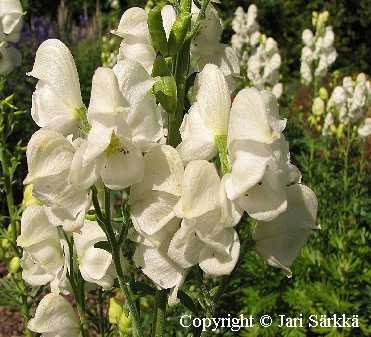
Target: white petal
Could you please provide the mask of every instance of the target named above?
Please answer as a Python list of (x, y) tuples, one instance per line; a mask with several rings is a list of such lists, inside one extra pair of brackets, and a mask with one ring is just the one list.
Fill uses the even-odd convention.
[(153, 191), (148, 193), (148, 195), (141, 200), (136, 201), (131, 204), (131, 216), (136, 224), (141, 230), (143, 232), (148, 235), (152, 235), (160, 230), (170, 222), (175, 216), (173, 210), (178, 200), (177, 196), (164, 192)]
[(40, 333), (49, 333), (70, 330), (70, 337), (75, 337), (79, 336), (79, 325), (74, 311), (68, 301), (60, 295), (54, 293), (50, 293), (41, 300), (36, 310), (34, 318), (29, 321), (28, 328), (32, 331)]
[(197, 77), (197, 94), (196, 99), (200, 115), (206, 127), (211, 130), (214, 136), (219, 135), (227, 135), (229, 117), (229, 113), (231, 102), (228, 86), (223, 74), (217, 66), (208, 63)]
[(231, 173), (225, 180), (225, 187), (227, 195), (230, 200), (234, 200), (246, 193), (246, 191), (259, 182), (262, 178), (265, 172), (268, 163), (272, 155), (272, 151), (270, 147), (264, 144), (251, 141), (239, 141), (232, 144), (234, 145), (230, 148), (230, 152), (232, 161), (232, 169)]
[(132, 186), (131, 191), (131, 200), (141, 199), (143, 194), (149, 191), (160, 191), (179, 196), (181, 195), (182, 183), (184, 170), (182, 161), (177, 151), (169, 145), (163, 145), (152, 148), (144, 157), (145, 172), (143, 181), (140, 183)]
[(200, 110), (198, 105), (196, 102), (191, 108), (188, 114), (185, 114), (180, 130), (182, 141), (177, 148), (184, 162), (187, 163), (192, 160), (203, 159), (207, 160), (211, 159), (216, 155), (217, 151), (214, 141), (214, 136), (211, 130), (207, 128), (200, 115)]
[(207, 246), (201, 252), (200, 257), (200, 261), (199, 265), (202, 270), (207, 274), (217, 276), (230, 274), (233, 270), (238, 260), (240, 249), (240, 244), (237, 232), (234, 231), (234, 235), (232, 236), (232, 240), (229, 246), (229, 252), (230, 252), (228, 257), (217, 253), (211, 248)]
[(176, 13), (174, 8), (170, 5), (167, 5), (162, 8), (161, 13), (163, 24), (164, 29), (166, 34), (167, 39), (169, 38), (170, 32), (173, 25), (176, 19)]
[(26, 208), (22, 214), (21, 223), (21, 234), (17, 240), (17, 244), (22, 247), (25, 248), (48, 239), (52, 239), (59, 240), (58, 230), (51, 224), (48, 218), (44, 206), (34, 205)]
[(139, 38), (148, 39), (149, 37), (149, 32), (147, 22), (148, 17), (146, 12), (144, 9), (137, 7), (132, 7), (125, 11), (122, 16), (117, 30), (113, 31), (113, 33), (123, 38), (127, 38), (129, 36), (134, 36)]
[(167, 289), (175, 287), (182, 282), (184, 273), (185, 271), (170, 260), (166, 253), (158, 249), (140, 244), (137, 247), (134, 256), (134, 260), (137, 267), (141, 267), (144, 274), (148, 276), (155, 284), (164, 289)]
[(22, 8), (20, 0), (2, 0), (0, 4), (0, 32), (1, 38), (9, 42), (13, 42), (14, 43), (18, 42), (20, 35), (22, 27), (22, 18), (24, 14)]
[(69, 50), (61, 41), (54, 39), (49, 39), (42, 43), (36, 52), (35, 63), (33, 68), (29, 75), (43, 81), (52, 88), (54, 94), (59, 96), (61, 101), (63, 101), (67, 104), (71, 110), (71, 114), (77, 108), (83, 106), (80, 90), (80, 87), (77, 70), (72, 55)]
[(286, 268), (290, 266), (309, 237), (312, 230), (317, 228), (315, 224), (318, 205), (314, 192), (304, 185), (298, 184), (288, 187), (288, 204), (287, 211), (272, 221), (270, 222), (258, 222), (253, 234), (253, 237), (256, 242), (257, 251), (267, 260), (269, 264), (275, 267), (285, 266)]
[(48, 273), (45, 269), (41, 268), (40, 264), (34, 262), (32, 258), (28, 252), (24, 250), (22, 260), (21, 258), (22, 276), (23, 280), (32, 286), (38, 286), (45, 285), (50, 282), (54, 279), (55, 275)]
[(127, 60), (120, 61), (116, 64), (113, 70), (117, 77), (120, 89), (123, 95), (128, 102), (132, 105), (137, 103), (140, 101), (148, 94), (155, 82), (155, 79), (152, 78), (141, 65), (141, 64), (134, 60), (126, 59)]
[(183, 268), (188, 268), (198, 263), (201, 249), (204, 247), (204, 243), (201, 241), (197, 235), (196, 228), (192, 223), (183, 220), (181, 227), (174, 235), (170, 243), (168, 250), (168, 254), (171, 259)]
[(270, 221), (286, 210), (287, 206), (287, 194), (286, 192), (287, 188), (285, 184), (282, 175), (269, 166), (265, 172), (263, 178), (259, 184), (248, 190), (246, 195), (241, 197), (239, 201), (240, 206), (252, 217), (255, 219), (265, 221)]
[(183, 182), (182, 195), (178, 211), (180, 212), (179, 217), (191, 218), (200, 216), (218, 207), (219, 205), (219, 196), (220, 180), (214, 164), (208, 162), (203, 160), (196, 161), (193, 161), (188, 164), (185, 170)]
[(266, 91), (260, 92), (254, 88), (246, 88), (239, 92), (232, 104), (230, 121), (228, 135), (228, 144), (230, 145), (237, 140), (250, 140), (269, 144), (279, 137), (285, 126), (285, 120), (280, 120), (278, 114), (278, 106), (274, 95)]
[(116, 115), (117, 111), (117, 108), (126, 106), (127, 105), (120, 91), (117, 79), (114, 72), (110, 69), (101, 67), (95, 71), (92, 82), (92, 88), (90, 102), (88, 112), (88, 116), (89, 120), (94, 120), (94, 116), (97, 114), (101, 114), (105, 115), (107, 114)]
[(28, 144), (26, 154), (29, 173), (24, 183), (27, 184), (32, 183), (33, 179), (59, 174), (68, 169), (74, 153), (74, 148), (62, 135), (54, 131), (41, 129), (33, 134)]
[(227, 198), (226, 189), (225, 184), (230, 175), (228, 174), (223, 176), (220, 186), (220, 192), (219, 190), (221, 209), (221, 222), (227, 227), (232, 227), (238, 224), (243, 214), (243, 210), (238, 204), (238, 203), (231, 200)]
[(101, 167), (101, 177), (105, 185), (109, 188), (115, 190), (120, 190), (125, 188), (133, 184), (138, 183), (143, 179), (144, 173), (144, 162), (142, 154), (133, 147), (126, 150), (129, 152), (116, 152), (112, 154), (107, 156), (105, 164)]

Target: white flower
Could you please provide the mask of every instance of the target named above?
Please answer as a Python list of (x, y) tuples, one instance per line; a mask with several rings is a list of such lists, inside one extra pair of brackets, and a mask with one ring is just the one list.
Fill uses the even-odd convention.
[(0, 40), (4, 40), (10, 42), (15, 43), (19, 40), (22, 27), (22, 18), (24, 14), (22, 8), (20, 0), (2, 0), (0, 3)]
[(91, 98), (87, 116), (91, 126), (86, 142), (82, 143), (74, 158), (71, 176), (72, 182), (77, 186), (90, 187), (100, 177), (105, 185), (111, 189), (123, 189), (142, 180), (144, 172), (144, 167), (142, 151), (146, 150), (151, 142), (159, 140), (162, 135), (161, 118), (157, 110), (154, 98), (148, 95), (153, 82), (141, 67), (131, 61), (126, 62), (116, 70), (119, 82), (113, 70), (106, 68), (97, 68), (93, 78)]
[(34, 332), (40, 333), (42, 337), (81, 337), (80, 329), (80, 325), (76, 315), (70, 303), (63, 297), (55, 293), (50, 293), (41, 300), (36, 310), (35, 316), (29, 321), (28, 326), (29, 329)]
[(302, 39), (305, 45), (309, 47), (312, 47), (314, 44), (314, 37), (313, 32), (309, 29), (305, 29), (302, 34)]
[(115, 272), (112, 260), (112, 254), (101, 248), (95, 248), (94, 245), (99, 242), (103, 242), (107, 241), (106, 235), (96, 222), (85, 220), (84, 226), (81, 228), (81, 232), (73, 234), (77, 257), (81, 274), (85, 281), (97, 284), (105, 289), (110, 289), (113, 285), (115, 276)]
[[(228, 274), (233, 270), (238, 259), (240, 246), (238, 236), (232, 227), (237, 224), (242, 215), (242, 211), (234, 207), (232, 203), (222, 196), (225, 192), (214, 165), (204, 160), (197, 160), (189, 163), (186, 167), (183, 180), (182, 195), (175, 209), (177, 216), (183, 219), (181, 227), (175, 234), (170, 243), (168, 253), (172, 260), (184, 268), (188, 268), (199, 263), (200, 268), (207, 274), (216, 276)], [(229, 207), (232, 211), (229, 217), (225, 217), (222, 203), (229, 203)]]
[(39, 129), (31, 138), (28, 144), (26, 153), (29, 172), (23, 184), (33, 184), (33, 193), (35, 197), (50, 207), (64, 208), (74, 219), (86, 211), (90, 204), (90, 198), (87, 190), (79, 187), (75, 187), (69, 183), (69, 178), (72, 161), (75, 151), (73, 145), (59, 133), (55, 131), (46, 129)]
[(289, 268), (298, 254), (301, 248), (308, 239), (313, 229), (317, 229), (316, 222), (317, 207), (318, 207), (316, 196), (312, 190), (305, 186), (300, 184), (296, 184), (287, 188), (287, 198), (288, 200), (287, 211), (283, 213), (273, 220), (268, 222), (264, 222), (258, 221), (255, 229), (253, 233), (253, 237), (256, 242), (256, 248), (260, 255), (264, 257), (271, 266), (275, 267), (282, 268), (290, 275), (291, 273)]
[(322, 131), (322, 135), (326, 136), (330, 135), (331, 131), (331, 126), (334, 125), (334, 121), (333, 114), (330, 112), (328, 112), (325, 118), (323, 127)]
[(238, 201), (239, 205), (248, 212), (250, 216), (256, 219), (267, 221), (275, 217), (286, 209), (287, 201), (286, 192), (287, 186), (300, 180), (300, 174), (296, 167), (289, 163), (288, 144), (281, 133), (287, 121), (279, 119), (276, 98), (268, 92), (251, 89), (243, 89), (236, 97), (232, 105), (228, 135), (228, 147), (232, 170), (226, 177), (225, 183), (228, 199)]
[(23, 212), (21, 222), (21, 234), (17, 240), (17, 244), (24, 249), (24, 255), (22, 261), (23, 270), (22, 275), (23, 279), (28, 283), (34, 286), (44, 285), (51, 282), (57, 287), (65, 276), (66, 268), (63, 247), (57, 229), (49, 220), (44, 206), (33, 205), (29, 207)]
[(180, 130), (182, 141), (177, 148), (181, 155), (183, 161), (188, 162), (195, 159), (210, 159), (216, 155), (217, 151), (215, 143), (215, 137), (220, 136), (227, 135), (230, 107), (231, 103), (230, 94), (227, 83), (221, 71), (215, 65), (207, 64), (197, 78), (195, 87), (197, 91), (195, 103), (192, 106), (188, 114), (185, 115)]
[[(117, 30), (112, 31), (112, 33), (124, 39), (123, 40), (120, 47), (118, 59), (119, 60), (129, 59), (140, 63), (150, 75), (156, 56), (156, 54), (152, 46), (148, 25), (147, 26), (148, 15), (144, 9), (136, 7), (133, 7), (124, 12), (122, 16)], [(161, 12), (164, 28), (167, 38), (169, 35), (173, 24), (176, 18), (176, 13), (172, 6), (166, 5)]]
[(18, 50), (12, 47), (9, 47), (6, 42), (0, 42), (0, 75), (6, 75), (13, 71), (14, 68), (19, 66), (21, 63), (21, 56)]
[(371, 133), (371, 118), (365, 118), (364, 122), (363, 123), (358, 129), (358, 133), (361, 137), (365, 138), (369, 136)]
[(37, 51), (34, 65), (32, 71), (27, 74), (34, 77), (39, 80), (32, 98), (32, 117), (38, 126), (56, 130), (65, 135), (77, 133), (80, 119), (83, 112), (84, 107), (81, 96), (79, 80), (77, 70), (72, 55), (68, 49), (61, 41), (54, 39), (50, 39), (42, 43)]
[[(206, 10), (205, 18), (202, 22), (201, 30), (192, 43), (191, 48), (191, 56), (197, 61), (197, 70), (202, 70), (208, 64), (214, 64), (218, 66), (226, 77), (228, 83), (231, 89), (234, 89), (234, 83), (233, 76), (240, 73), (239, 61), (236, 52), (230, 47), (220, 43), (223, 27), (217, 11), (210, 3)], [(197, 18), (200, 10), (192, 2), (192, 14), (193, 18)]]

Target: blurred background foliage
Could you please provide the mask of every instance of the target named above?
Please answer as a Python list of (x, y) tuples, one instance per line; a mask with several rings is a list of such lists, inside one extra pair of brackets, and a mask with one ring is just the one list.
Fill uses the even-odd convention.
[[(336, 38), (335, 45), (339, 55), (333, 67), (346, 76), (361, 72), (370, 74), (371, 64), (371, 0), (311, 0), (258, 0), (253, 2), (240, 0), (222, 0), (218, 6), (225, 25), (224, 42), (228, 42), (232, 33), (231, 22), (235, 9), (240, 5), (246, 10), (251, 3), (255, 3), (259, 10), (258, 20), (262, 31), (276, 39), (281, 52), (283, 63), (283, 82), (285, 86), (285, 95), (281, 103), (281, 113), (288, 118), (287, 137), (290, 143), (293, 160), (302, 171), (304, 183), (308, 185), (316, 192), (319, 202), (319, 219), (322, 229), (314, 234), (293, 266), (293, 276), (290, 280), (279, 271), (268, 266), (251, 249), (243, 253), (243, 263), (222, 299), (218, 312), (220, 316), (229, 314), (236, 317), (239, 313), (256, 315), (265, 314), (278, 315), (284, 313), (293, 317), (299, 315), (344, 313), (349, 315), (358, 314), (361, 324), (361, 329), (311, 329), (306, 327), (296, 329), (256, 328), (233, 333), (220, 332), (220, 336), (242, 336), (291, 337), (314, 336), (338, 337), (370, 335), (371, 299), (370, 243), (371, 203), (369, 190), (371, 183), (369, 171), (370, 145), (351, 137), (353, 130), (348, 130), (348, 138), (324, 140), (308, 130), (306, 115), (309, 108), (298, 99), (300, 54), (302, 46), (301, 33), (306, 28), (311, 28), (311, 11), (329, 10), (331, 16), (330, 23), (334, 28)], [(116, 26), (123, 11), (130, 6), (145, 6), (145, 1), (120, 1), (120, 8), (112, 11), (109, 0), (67, 0), (61, 1), (39, 0), (23, 0), (24, 7), (27, 12), (23, 34), (19, 46), (23, 56), (23, 65), (12, 73), (5, 87), (0, 88), (2, 98), (14, 92), (18, 109), (27, 112), (22, 116), (21, 125), (15, 129), (10, 147), (19, 148), (26, 145), (35, 127), (30, 116), (31, 97), (35, 81), (24, 74), (31, 69), (37, 47), (47, 38), (58, 37), (72, 49), (79, 72), (84, 101), (88, 104), (93, 71), (101, 64), (102, 37), (108, 37), (110, 29)], [(21, 203), (23, 190), (22, 182), (26, 173), (24, 155), (14, 180), (16, 202)], [(168, 322), (172, 332), (168, 336), (186, 336), (186, 331), (180, 328), (177, 319)], [(242, 239), (250, 239), (250, 224), (240, 229)], [(183, 307), (172, 309), (175, 314), (183, 314)], [(0, 213), (4, 214), (5, 206), (1, 197)]]

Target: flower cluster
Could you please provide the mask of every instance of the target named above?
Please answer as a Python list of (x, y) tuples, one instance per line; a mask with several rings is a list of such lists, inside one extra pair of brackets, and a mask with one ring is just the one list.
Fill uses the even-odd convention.
[(331, 26), (325, 26), (329, 18), (329, 13), (325, 11), (321, 13), (313, 12), (312, 22), (315, 30), (315, 34), (309, 29), (305, 29), (302, 34), (302, 38), (304, 45), (301, 54), (301, 65), (300, 70), (302, 83), (309, 86), (314, 81), (317, 83), (326, 76), (329, 68), (335, 61), (337, 57), (337, 53), (333, 45), (334, 43), (334, 33)]
[(2, 0), (0, 3), (0, 74), (6, 75), (12, 71), (16, 67), (20, 65), (21, 61), (21, 56), (18, 50), (9, 44), (15, 43), (19, 41), (21, 29), (22, 29), (22, 21), (23, 13), (20, 0)]
[(280, 82), (280, 75), (281, 57), (275, 40), (271, 37), (267, 37), (259, 31), (259, 25), (256, 20), (258, 12), (257, 7), (253, 4), (249, 6), (246, 14), (241, 6), (237, 8), (232, 24), (232, 28), (235, 33), (232, 37), (231, 44), (238, 54), (242, 69), (246, 70), (247, 79), (251, 85), (261, 90), (264, 89), (271, 90), (278, 99), (282, 94), (283, 86)]
[(362, 137), (366, 137), (371, 134), (371, 119), (368, 114), (371, 104), (371, 83), (367, 79), (365, 74), (361, 73), (357, 76), (355, 81), (350, 77), (344, 77), (342, 85), (334, 88), (327, 103), (326, 109), (327, 113), (322, 131), (322, 135), (328, 135), (335, 134), (339, 136), (342, 134), (344, 127), (349, 124), (354, 125), (358, 125), (358, 134)]
[[(29, 325), (31, 330), (52, 336), (60, 334), (61, 326), (44, 323), (43, 317), (52, 320), (60, 311), (70, 336), (78, 336), (70, 308), (59, 293), (74, 291), (77, 282), (71, 275), (76, 260), (79, 274), (85, 282), (109, 289), (117, 276), (123, 289), (122, 279), (130, 262), (117, 247), (116, 237), (122, 240), (120, 227), (110, 221), (110, 191), (125, 191), (132, 224), (126, 236), (136, 243), (133, 261), (160, 289), (170, 289), (169, 304), (177, 303), (177, 293), (192, 267), (199, 266), (207, 276), (229, 275), (236, 265), (240, 252), (240, 243), (236, 228), (247, 215), (256, 220), (253, 236), (257, 250), (272, 266), (281, 268), (289, 274), (292, 262), (316, 225), (317, 200), (314, 192), (301, 183), (301, 173), (290, 161), (289, 146), (283, 135), (286, 120), (280, 119), (276, 97), (269, 92), (250, 87), (240, 91), (232, 102), (233, 76), (239, 69), (233, 49), (220, 43), (221, 27), (217, 11), (212, 5), (200, 9), (194, 4), (179, 15), (172, 6), (156, 7), (148, 13), (135, 7), (125, 11), (114, 33), (123, 38), (117, 61), (113, 68), (103, 67), (97, 69), (93, 77), (90, 101), (87, 110), (82, 101), (78, 75), (72, 54), (60, 40), (47, 40), (38, 49), (33, 70), (28, 74), (38, 80), (32, 102), (32, 117), (40, 129), (32, 136), (27, 148), (28, 173), (24, 184), (32, 184), (33, 194), (41, 203), (28, 206), (23, 214), (18, 245), (24, 248), (22, 263), (24, 280), (33, 285), (50, 284), (53, 292), (43, 299)], [(185, 81), (193, 75), (194, 80), (189, 108), (185, 104)], [(99, 205), (99, 191), (105, 191), (104, 216)], [(135, 304), (132, 314), (135, 321)]]

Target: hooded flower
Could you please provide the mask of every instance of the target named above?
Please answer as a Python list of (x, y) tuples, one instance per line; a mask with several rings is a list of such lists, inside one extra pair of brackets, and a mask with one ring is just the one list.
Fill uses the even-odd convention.
[(32, 117), (38, 126), (56, 130), (65, 135), (77, 133), (80, 121), (84, 114), (84, 107), (81, 96), (79, 80), (77, 70), (72, 55), (67, 47), (60, 41), (53, 38), (42, 43), (37, 51), (34, 65), (32, 70), (28, 75), (35, 77), (39, 80), (32, 98), (32, 108), (31, 113)]
[(295, 184), (287, 188), (288, 203), (287, 210), (273, 220), (268, 222), (264, 222), (258, 221), (255, 229), (253, 233), (253, 237), (256, 242), (256, 248), (259, 254), (263, 256), (271, 266), (281, 268), (285, 270), (290, 276), (291, 272), (289, 268), (298, 254), (301, 248), (307, 241), (313, 229), (317, 229), (316, 222), (317, 208), (318, 206), (316, 197), (313, 191), (306, 186), (299, 184)]
[[(143, 8), (133, 7), (124, 12), (121, 18), (118, 28), (111, 33), (115, 34), (123, 39), (118, 56), (118, 61), (127, 59), (139, 62), (149, 74), (152, 72), (152, 68), (156, 57), (156, 54), (151, 43), (151, 39), (147, 22), (149, 16)], [(169, 37), (170, 31), (176, 18), (176, 13), (172, 6), (168, 5), (163, 7), (161, 12), (164, 28), (167, 38)]]
[(48, 206), (56, 208), (61, 208), (68, 212), (71, 217), (75, 218), (84, 213), (90, 204), (90, 200), (88, 191), (79, 187), (75, 187), (69, 183), (69, 175), (73, 157), (75, 153), (75, 148), (68, 140), (59, 133), (55, 131), (46, 129), (39, 129), (31, 138), (28, 144), (26, 153), (29, 172), (23, 184), (33, 184), (33, 192), (34, 196)]
[(286, 197), (286, 190), (287, 186), (300, 180), (300, 174), (297, 168), (290, 163), (288, 145), (281, 134), (286, 124), (286, 120), (279, 120), (277, 101), (273, 95), (266, 91), (261, 91), (251, 88), (242, 90), (236, 97), (231, 108), (228, 136), (228, 148), (231, 165), (231, 172), (225, 178), (226, 193), (230, 200), (238, 200), (240, 206), (244, 209), (254, 218), (260, 220), (271, 220), (286, 209), (287, 204)]
[(70, 303), (63, 297), (55, 293), (50, 293), (41, 300), (36, 310), (35, 316), (28, 322), (28, 327), (32, 332), (40, 333), (42, 337), (81, 337), (80, 329), (80, 325), (76, 315)]
[(49, 221), (45, 206), (34, 205), (29, 207), (23, 212), (21, 222), (21, 234), (17, 240), (18, 246), (22, 247), (24, 252), (23, 258), (21, 263), (23, 268), (22, 277), (28, 283), (34, 286), (44, 285), (48, 283), (52, 282), (52, 288), (58, 287), (60, 283), (64, 281), (66, 269), (63, 244), (59, 236), (58, 229)]
[(21, 63), (21, 56), (18, 50), (12, 47), (8, 46), (6, 42), (0, 42), (0, 75), (6, 75), (13, 71), (14, 68), (19, 66)]
[[(206, 9), (205, 18), (202, 22), (200, 33), (196, 37), (191, 46), (191, 54), (197, 65), (196, 70), (200, 71), (208, 64), (214, 64), (219, 67), (222, 72), (226, 77), (228, 83), (231, 89), (234, 89), (234, 81), (233, 76), (240, 74), (240, 68), (237, 54), (233, 48), (223, 44), (220, 42), (223, 30), (222, 23), (217, 11), (210, 3)], [(192, 2), (192, 15), (193, 19), (196, 19), (200, 11), (196, 5)]]
[(123, 189), (142, 180), (144, 172), (144, 165), (142, 151), (148, 150), (149, 145), (162, 137), (161, 118), (158, 113), (154, 98), (148, 95), (153, 82), (145, 72), (138, 64), (128, 61), (130, 63), (120, 64), (116, 70), (119, 78), (119, 82), (113, 70), (106, 68), (98, 68), (95, 73), (93, 79), (91, 98), (88, 113), (88, 119), (91, 125), (87, 140), (82, 143), (74, 158), (71, 173), (71, 181), (77, 186), (83, 186), (87, 188), (94, 184), (100, 176), (105, 185), (111, 189)]
[(85, 281), (96, 284), (106, 289), (110, 289), (113, 285), (115, 274), (114, 267), (112, 261), (112, 254), (103, 249), (94, 247), (96, 243), (108, 241), (104, 232), (96, 222), (85, 220), (84, 225), (81, 229), (81, 232), (73, 234), (80, 272)]
[(2, 0), (0, 3), (0, 40), (3, 40), (14, 43), (18, 42), (20, 35), (22, 27), (22, 18), (24, 14), (22, 8), (20, 0)]
[[(176, 232), (171, 241), (168, 252), (169, 256), (179, 265), (184, 268), (188, 268), (194, 265), (198, 264), (205, 273), (216, 276), (228, 274), (233, 270), (238, 258), (240, 245), (237, 233), (232, 227), (237, 224), (243, 213), (235, 208), (230, 201), (221, 196), (225, 193), (214, 164), (201, 160), (197, 160), (189, 163), (186, 167), (183, 180), (182, 195), (175, 209), (177, 216), (183, 219), (180, 229)], [(223, 211), (228, 208), (221, 203), (230, 203), (229, 208), (234, 210), (228, 218)]]
[(195, 86), (196, 90), (196, 98), (195, 102), (190, 109), (189, 113), (185, 115), (180, 130), (182, 141), (177, 148), (184, 162), (188, 162), (197, 159), (211, 159), (217, 154), (216, 137), (221, 136), (226, 136), (228, 131), (228, 123), (231, 104), (231, 100), (227, 82), (220, 69), (216, 66), (208, 63), (197, 77)]

